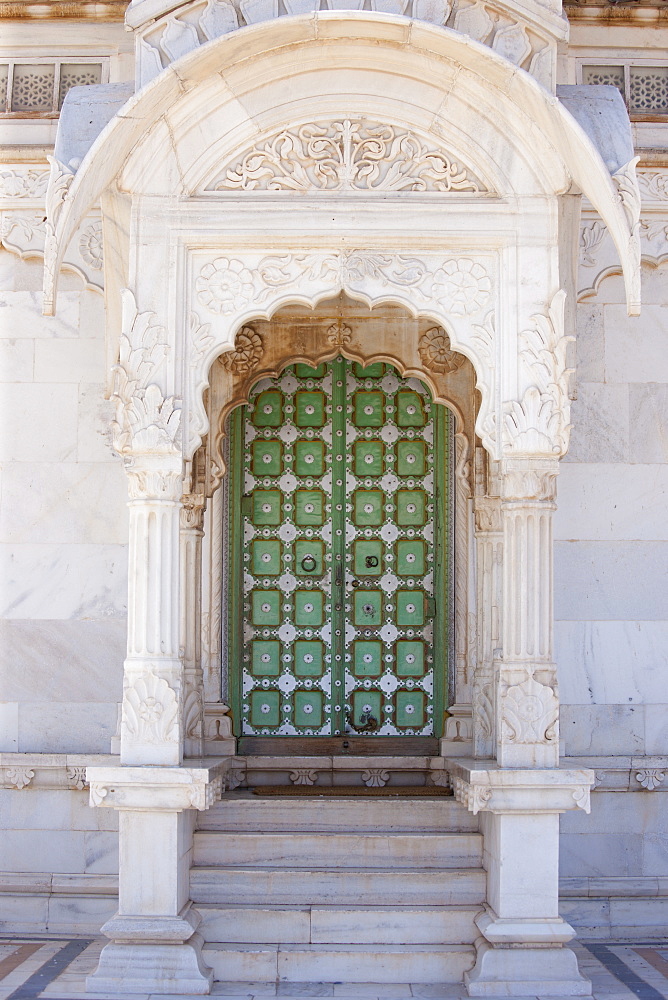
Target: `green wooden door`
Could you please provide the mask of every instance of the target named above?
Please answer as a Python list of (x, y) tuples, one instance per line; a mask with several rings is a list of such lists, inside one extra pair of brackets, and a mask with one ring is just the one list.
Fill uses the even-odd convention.
[(230, 529), (233, 601), (228, 625), (230, 666), (239, 665), (232, 701), (239, 736), (441, 735), (447, 667), (447, 516), (448, 410), (432, 402), (427, 388), (415, 378), (402, 378), (392, 366), (377, 363), (366, 368), (340, 357), (315, 369), (299, 364), (286, 369), (279, 379), (261, 381), (253, 388), (248, 406), (233, 413)]

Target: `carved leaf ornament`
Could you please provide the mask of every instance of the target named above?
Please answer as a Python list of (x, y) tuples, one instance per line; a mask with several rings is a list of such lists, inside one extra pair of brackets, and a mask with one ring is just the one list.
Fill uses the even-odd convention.
[(211, 186), (211, 190), (326, 191), (428, 191), (477, 193), (485, 189), (480, 180), (441, 150), (408, 130), (363, 119), (346, 119), (332, 122), (309, 122), (295, 129), (285, 129), (255, 146), (227, 167)]
[(553, 689), (530, 678), (521, 684), (508, 687), (503, 697), (502, 712), (502, 735), (508, 742), (518, 744), (551, 743), (556, 740), (556, 728), (558, 716), (558, 701)]

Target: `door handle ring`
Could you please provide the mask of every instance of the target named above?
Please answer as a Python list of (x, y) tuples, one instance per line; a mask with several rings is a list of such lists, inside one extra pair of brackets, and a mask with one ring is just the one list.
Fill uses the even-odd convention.
[(317, 562), (314, 556), (309, 554), (303, 557), (301, 561), (301, 567), (303, 571), (307, 573), (311, 573), (315, 571), (317, 564)]

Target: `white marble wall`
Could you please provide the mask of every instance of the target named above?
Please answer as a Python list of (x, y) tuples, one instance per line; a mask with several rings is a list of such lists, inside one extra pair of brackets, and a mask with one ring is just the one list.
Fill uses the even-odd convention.
[(668, 754), (668, 575), (668, 300), (668, 266), (643, 270), (643, 315), (635, 320), (626, 316), (621, 278), (604, 279), (596, 299), (578, 307), (577, 368), (571, 449), (562, 466), (555, 526), (555, 629), (562, 704), (562, 733), (568, 755)]
[(125, 477), (109, 443), (109, 405), (104, 399), (105, 352), (102, 297), (83, 288), (79, 277), (68, 277), (56, 319), (41, 316), (41, 262), (24, 261), (0, 249), (0, 460), (3, 466), (0, 535), (0, 751), (108, 752), (116, 722), (125, 647), (127, 513)]

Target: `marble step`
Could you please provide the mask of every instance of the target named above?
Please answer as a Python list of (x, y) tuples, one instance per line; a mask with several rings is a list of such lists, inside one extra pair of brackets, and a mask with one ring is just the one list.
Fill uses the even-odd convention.
[(379, 869), (353, 868), (340, 869), (294, 868), (247, 868), (231, 867), (195, 867), (191, 869), (191, 897), (194, 903), (228, 904), (232, 903), (263, 904), (331, 904), (362, 906), (371, 905), (427, 905), (478, 904), (485, 900), (486, 873), (479, 869), (425, 869), (405, 868)]
[(213, 968), (215, 980), (229, 982), (302, 982), (391, 983), (403, 982), (420, 983), (461, 983), (465, 972), (475, 964), (473, 946), (459, 945), (415, 945), (379, 944), (372, 945), (230, 944), (207, 944), (204, 949), (204, 961)]
[(478, 905), (444, 907), (434, 906), (378, 906), (365, 908), (352, 906), (298, 906), (244, 905), (212, 906), (204, 904), (197, 907), (203, 921), (198, 930), (208, 942), (323, 944), (372, 944), (381, 941), (386, 944), (438, 944), (446, 941), (450, 944), (471, 944), (479, 934), (473, 920), (482, 908)]
[(291, 832), (300, 830), (310, 832), (347, 831), (366, 832), (478, 832), (478, 820), (462, 805), (451, 798), (437, 799), (379, 799), (359, 797), (343, 798), (262, 798), (249, 793), (234, 793), (225, 796), (208, 810), (199, 814), (198, 827), (204, 830)]
[(388, 833), (384, 834), (330, 833), (253, 833), (202, 831), (196, 833), (194, 843), (194, 864), (199, 865), (254, 865), (265, 867), (300, 866), (306, 859), (310, 867), (390, 868), (394, 866), (436, 868), (455, 868), (480, 867), (482, 860), (482, 838), (480, 834), (466, 833)]

